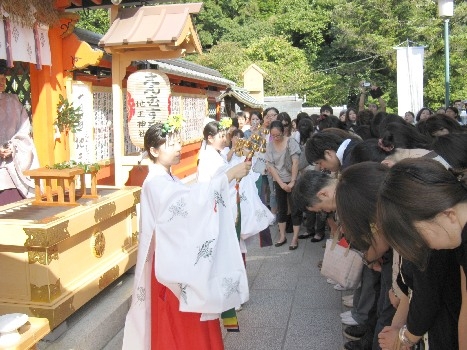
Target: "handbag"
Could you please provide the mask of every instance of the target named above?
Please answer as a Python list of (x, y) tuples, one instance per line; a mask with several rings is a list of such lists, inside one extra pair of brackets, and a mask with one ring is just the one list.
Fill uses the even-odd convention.
[(348, 289), (353, 289), (357, 287), (361, 280), (363, 265), (362, 256), (360, 252), (354, 249), (350, 248), (350, 244), (347, 248), (337, 244), (337, 238), (333, 239), (328, 239), (326, 242), (326, 246), (321, 271), (322, 275), (335, 281), (345, 288)]
[(305, 145), (300, 145), (301, 152), (299, 157), (298, 170), (300, 171), (304, 169), (305, 168), (311, 164), (307, 161), (305, 153)]
[[(291, 140), (292, 140), (298, 144), (298, 142), (294, 139), (291, 137), (289, 137), (287, 143), (284, 159), (284, 165), (287, 171), (291, 173), (292, 171), (292, 159), (290, 151), (290, 144)], [(309, 165), (306, 161), (306, 157), (305, 159), (306, 164), (307, 163), (304, 167), (300, 168), (300, 164), (301, 154), (303, 153), (302, 151), (299, 155), (299, 169), (297, 170), (300, 170)], [(299, 145), (300, 149), (302, 148)]]

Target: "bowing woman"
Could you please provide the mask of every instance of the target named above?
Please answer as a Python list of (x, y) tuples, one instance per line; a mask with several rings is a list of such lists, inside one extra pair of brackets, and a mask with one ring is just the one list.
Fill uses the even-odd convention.
[[(457, 260), (460, 267), (460, 286), (451, 288), (445, 284), (439, 288), (452, 294), (459, 293), (462, 297), (462, 305), (460, 310), (450, 310), (451, 314), (445, 313), (445, 322), (449, 315), (451, 319), (458, 316), (458, 345), (451, 342), (456, 341), (456, 326), (452, 327), (451, 334), (441, 333), (445, 343), (432, 349), (467, 349), (467, 288), (466, 283), (467, 261), (467, 183), (466, 168), (461, 171), (448, 171), (435, 160), (419, 158), (402, 160), (391, 168), (379, 191), (378, 210), (378, 221), (385, 239), (393, 248), (397, 250), (401, 257), (421, 269), (428, 270), (434, 253), (443, 254), (450, 252), (457, 255)], [(419, 339), (407, 323), (404, 339), (414, 342)], [(440, 279), (454, 271), (443, 264), (439, 269)], [(430, 298), (431, 309), (435, 309), (442, 305), (449, 305), (443, 301)]]
[[(301, 150), (299, 145), (293, 138), (289, 143), (289, 137), (284, 135), (285, 131), (283, 124), (279, 121), (273, 121), (270, 126), (270, 134), (273, 142), (268, 143), (266, 151), (267, 167), (274, 180), (278, 209), (277, 219), (279, 230), (279, 240), (274, 244), (277, 248), (287, 243), (286, 232), (286, 226), (288, 207), (290, 202), (293, 227), (293, 238), (288, 250), (294, 250), (298, 248), (298, 238), (301, 222), (302, 213), (295, 205), (291, 195), (292, 190), (295, 185), (298, 174), (298, 163)], [(292, 164), (290, 170), (286, 165), (288, 161)], [(288, 157), (292, 159), (285, 159)]]
[(241, 257), (234, 224), (229, 193), (229, 181), (239, 179), (246, 175), (251, 167), (250, 161), (242, 163), (213, 178), (208, 182), (186, 186), (171, 174), (171, 166), (179, 163), (181, 155), (180, 135), (176, 127), (157, 123), (148, 129), (144, 138), (144, 147), (153, 164), (142, 186), (141, 201), (139, 245), (132, 302), (125, 324), (123, 349), (175, 349), (179, 350), (190, 349), (224, 349), (218, 318), (219, 314), (247, 301), (249, 295), (246, 272)]

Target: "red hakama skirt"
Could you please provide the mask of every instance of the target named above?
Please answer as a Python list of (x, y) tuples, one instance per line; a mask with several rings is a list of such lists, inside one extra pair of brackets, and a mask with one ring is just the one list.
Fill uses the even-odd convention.
[(200, 313), (179, 312), (179, 300), (168, 288), (161, 284), (156, 280), (153, 267), (151, 282), (151, 350), (223, 350), (224, 346), (222, 336), (219, 319), (208, 321), (200, 321)]

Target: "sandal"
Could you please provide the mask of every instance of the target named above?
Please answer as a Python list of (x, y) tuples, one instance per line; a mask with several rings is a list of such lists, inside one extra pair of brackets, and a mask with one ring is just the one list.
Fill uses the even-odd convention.
[(289, 246), (289, 250), (296, 250), (298, 247), (298, 240), (295, 245), (291, 245)]
[(275, 247), (279, 247), (283, 245), (287, 242), (287, 238), (286, 238), (281, 242), (277, 242), (275, 243)]
[(323, 240), (325, 236), (325, 234), (323, 233), (321, 234), (315, 234), (313, 238), (311, 238), (311, 242), (319, 242)]

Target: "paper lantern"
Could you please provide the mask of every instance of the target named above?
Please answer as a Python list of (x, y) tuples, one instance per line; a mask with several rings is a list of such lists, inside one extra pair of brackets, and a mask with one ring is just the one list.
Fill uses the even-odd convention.
[(127, 102), (128, 124), (129, 135), (132, 143), (137, 147), (144, 148), (144, 134), (149, 127), (157, 122), (163, 123), (167, 120), (169, 113), (170, 82), (167, 75), (156, 70), (140, 70), (128, 76), (127, 85)]

